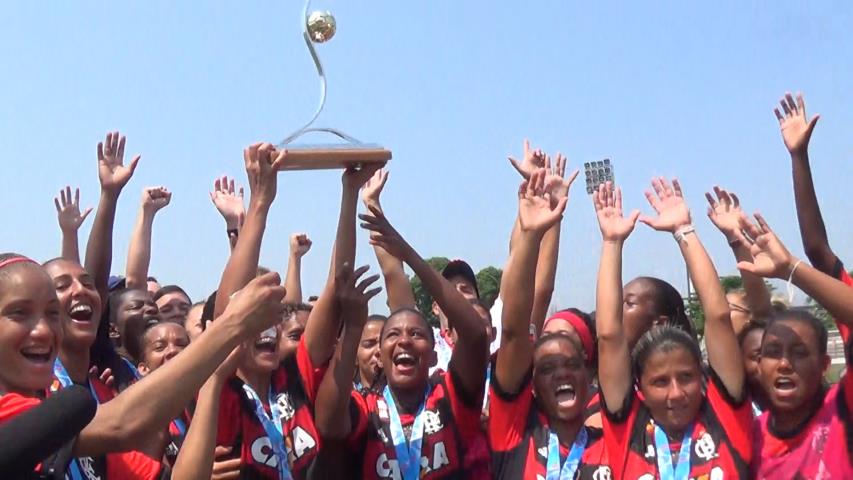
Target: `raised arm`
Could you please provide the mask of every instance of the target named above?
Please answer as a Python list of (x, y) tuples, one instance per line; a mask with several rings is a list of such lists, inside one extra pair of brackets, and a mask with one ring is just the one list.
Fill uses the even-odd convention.
[(200, 389), (192, 421), (182, 444), (170, 477), (174, 480), (210, 480), (213, 472), (214, 454), (216, 447), (216, 441), (221, 390), (229, 378), (233, 375), (242, 359), (244, 349), (239, 345), (216, 370)]
[(850, 287), (839, 280), (835, 279), (792, 256), (760, 214), (755, 213), (757, 225), (747, 222), (745, 226), (754, 260), (750, 262), (740, 262), (737, 268), (763, 277), (789, 280), (825, 308), (833, 316), (840, 328), (853, 329), (853, 298)]
[(489, 339), (486, 329), (486, 321), (481, 318), (469, 301), (462, 296), (451, 283), (446, 280), (415, 251), (392, 226), (381, 211), (375, 207), (369, 207), (370, 213), (358, 216), (363, 220), (362, 227), (371, 231), (370, 243), (381, 247), (390, 253), (406, 262), (421, 280), (425, 289), (438, 304), (456, 330), (458, 339), (452, 354), (449, 366), (458, 376), (464, 389), (472, 394), (482, 391), (488, 357), (488, 347)]
[(622, 407), (633, 386), (630, 352), (622, 321), (622, 259), (624, 242), (633, 231), (640, 211), (634, 210), (629, 217), (623, 217), (621, 188), (613, 189), (611, 181), (599, 186), (598, 191), (591, 194), (602, 236), (602, 251), (599, 268), (596, 292), (596, 328), (598, 339), (598, 358), (603, 359), (599, 364), (599, 379), (600, 387), (607, 410), (613, 413), (618, 412)]
[(75, 456), (94, 456), (109, 452), (122, 451), (138, 448), (138, 444), (145, 436), (163, 428), (182, 411), (201, 386), (234, 348), (241, 342), (253, 337), (265, 329), (279, 323), (284, 310), (284, 290), (278, 274), (272, 272), (253, 280), (235, 296), (224, 313), (201, 335), (176, 358), (157, 369), (110, 401), (100, 405), (93, 421), (81, 432), (75, 447)]
[(355, 226), (358, 192), (361, 187), (381, 166), (374, 165), (358, 169), (350, 169), (344, 172), (342, 178), (342, 197), (334, 249), (328, 277), (323, 290), (312, 310), (304, 334), (304, 338), (312, 363), (318, 366), (327, 363), (334, 352), (340, 325), (340, 311), (335, 292), (335, 279), (338, 271), (345, 264), (353, 265), (356, 245)]
[(690, 211), (684, 199), (679, 182), (675, 180), (671, 183), (662, 177), (651, 182), (654, 192), (646, 191), (646, 197), (657, 214), (654, 218), (644, 216), (639, 219), (656, 230), (671, 233), (675, 237), (685, 261), (690, 277), (701, 302), (705, 318), (705, 336), (709, 363), (733, 398), (742, 398), (744, 381), (744, 371), (741, 350), (732, 326), (729, 307), (715, 268), (692, 225)]
[(158, 211), (169, 204), (172, 194), (164, 187), (148, 187), (143, 190), (140, 209), (129, 246), (126, 273), (126, 287), (134, 289), (147, 289), (147, 282), (151, 253), (151, 240), (154, 217)]
[(64, 190), (60, 190), (60, 196), (55, 198), (55, 204), (57, 212), (59, 224), (62, 236), (61, 249), (61, 258), (67, 259), (77, 263), (80, 263), (78, 240), (78, 230), (93, 208), (88, 208), (81, 214), (79, 207), (80, 192), (78, 187), (75, 190), (75, 194), (72, 202), (71, 190), (71, 186), (66, 186)]
[[(410, 282), (404, 270), (403, 262), (380, 247), (374, 244), (373, 248), (384, 279), (388, 307), (391, 313), (401, 308), (414, 308), (416, 304)], [(380, 197), (390, 173), (384, 169), (380, 169), (365, 183), (361, 194), (364, 204), (368, 209), (372, 206), (383, 212), (380, 202)]]
[(543, 242), (543, 237), (550, 233), (560, 222), (567, 203), (566, 195), (552, 202), (552, 197), (546, 188), (546, 169), (538, 169), (519, 187), (518, 231), (508, 264), (502, 278), (500, 290), (504, 292), (501, 322), (502, 326), (501, 343), (498, 353), (495, 373), (502, 390), (509, 392), (517, 392), (532, 362), (533, 344), (529, 330), (535, 295), (534, 281), (537, 276), (537, 258), (541, 259), (540, 246)]
[[(531, 312), (531, 321), (535, 328), (537, 335), (541, 332), (551, 301), (554, 288), (557, 268), (562, 221), (558, 221), (543, 236), (540, 246), (536, 269), (533, 306)], [(576, 170), (566, 178), (566, 158), (558, 152), (552, 169), (550, 158), (546, 156), (545, 190), (550, 196), (551, 206), (555, 207), (560, 200), (568, 197), (570, 187), (580, 171)]]
[[(741, 225), (747, 218), (741, 208), (738, 196), (733, 192), (729, 192), (715, 185), (716, 200), (708, 191), (705, 195), (709, 203), (708, 215), (713, 224), (718, 228), (725, 237), (734, 254), (736, 262), (751, 261), (752, 257), (749, 247), (741, 231)], [(741, 276), (745, 293), (747, 306), (754, 318), (765, 318), (771, 315), (772, 311), (771, 296), (769, 290), (761, 277), (741, 270)]]
[(225, 220), (230, 249), (233, 250), (236, 245), (239, 233), (245, 218), (245, 212), (243, 200), (244, 195), (244, 191), (243, 187), (235, 188), (235, 182), (233, 178), (229, 180), (226, 175), (221, 178), (217, 178), (214, 183), (214, 189), (210, 194), (211, 201)]
[(361, 276), (368, 271), (368, 266), (363, 266), (353, 272), (349, 264), (344, 264), (336, 276), (336, 295), (343, 319), (343, 332), (335, 351), (333, 359), (319, 387), (315, 413), (316, 424), (319, 432), (324, 439), (342, 439), (347, 437), (351, 430), (350, 411), (348, 407), (356, 370), (356, 357), (363, 328), (367, 320), (369, 300), (381, 291), (380, 287), (368, 289), (380, 276), (374, 275), (361, 280)]
[(278, 169), (285, 160), (286, 151), (278, 151), (270, 144), (255, 143), (244, 150), (244, 158), (251, 195), (249, 207), (245, 222), (240, 232), (241, 236), (228, 260), (217, 291), (214, 318), (224, 311), (232, 294), (242, 288), (256, 277), (261, 245), (270, 208), (276, 196)]
[(107, 133), (105, 142), (97, 144), (98, 171), (101, 188), (100, 198), (87, 245), (85, 261), (85, 269), (92, 275), (97, 289), (102, 299), (106, 299), (108, 288), (108, 281), (112, 260), (112, 251), (113, 229), (117, 204), (121, 191), (131, 178), (140, 159), (140, 155), (135, 155), (129, 165), (124, 165), (124, 154), (126, 138), (117, 132)]
[(287, 294), (284, 300), (288, 303), (301, 303), (303, 298), (302, 294), (301, 273), (301, 265), (302, 257), (307, 254), (313, 244), (306, 234), (302, 233), (293, 233), (290, 238), (290, 250), (285, 283)]
[(779, 122), (784, 143), (791, 156), (793, 181), (797, 216), (804, 249), (809, 259), (816, 268), (830, 275), (835, 265), (836, 257), (829, 244), (826, 230), (816, 195), (809, 162), (808, 145), (819, 115), (815, 116), (809, 120), (806, 114), (805, 104), (802, 94), (797, 94), (796, 101), (791, 93), (787, 93), (780, 101), (781, 110), (777, 107), (774, 112)]

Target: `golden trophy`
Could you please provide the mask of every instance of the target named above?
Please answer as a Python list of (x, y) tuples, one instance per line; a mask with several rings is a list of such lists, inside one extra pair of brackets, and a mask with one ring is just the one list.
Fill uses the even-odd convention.
[[(318, 107), (309, 121), (278, 144), (277, 148), (288, 150), (287, 160), (282, 170), (293, 170), (328, 169), (359, 167), (372, 163), (384, 164), (393, 157), (390, 151), (376, 144), (364, 143), (334, 128), (312, 126), (324, 108), (326, 97), (327, 83), (323, 67), (314, 44), (323, 43), (331, 39), (336, 31), (336, 22), (334, 16), (328, 11), (316, 11), (309, 13), (311, 0), (306, 0), (302, 14), (303, 38), (315, 65), (320, 81), (320, 97)], [(342, 142), (330, 144), (293, 144), (294, 140), (309, 132), (323, 132), (332, 134), (339, 138)]]

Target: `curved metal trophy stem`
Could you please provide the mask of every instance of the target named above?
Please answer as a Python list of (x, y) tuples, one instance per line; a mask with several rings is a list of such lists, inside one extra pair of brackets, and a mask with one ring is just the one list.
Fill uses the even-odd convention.
[(313, 132), (326, 132), (331, 133), (352, 144), (358, 144), (362, 143), (353, 137), (335, 129), (326, 127), (318, 128), (309, 128), (319, 116), (325, 105), (327, 89), (327, 82), (322, 64), (308, 30), (308, 22), (311, 0), (306, 0), (303, 8), (302, 17), (303, 38), (310, 53), (318, 74), (320, 82), (320, 97), (319, 102), (314, 114), (308, 122), (280, 142), (278, 146), (283, 147), (289, 144), (294, 140), (306, 133)]

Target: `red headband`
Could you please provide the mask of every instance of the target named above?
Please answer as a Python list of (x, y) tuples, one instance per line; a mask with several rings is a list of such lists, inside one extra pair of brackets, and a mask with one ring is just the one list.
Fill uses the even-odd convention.
[(13, 264), (18, 263), (36, 263), (35, 261), (27, 257), (21, 256), (14, 257), (8, 258), (0, 262), (0, 269)]
[(585, 351), (586, 358), (590, 361), (594, 358), (594, 341), (590, 330), (585, 321), (579, 316), (569, 311), (562, 311), (555, 314), (546, 320), (543, 325), (543, 333), (549, 322), (559, 319), (566, 321), (573, 327), (579, 338)]

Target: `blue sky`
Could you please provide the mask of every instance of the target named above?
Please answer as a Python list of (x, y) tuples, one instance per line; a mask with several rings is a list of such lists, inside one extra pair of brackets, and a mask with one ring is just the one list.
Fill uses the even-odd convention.
[[(788, 160), (771, 108), (786, 90), (803, 90), (810, 113), (822, 114), (810, 148), (814, 173), (833, 248), (853, 265), (847, 189), (851, 178), (853, 47), (849, 33), (853, 10), (850, 2), (643, 2), (410, 2), (316, 1), (314, 7), (333, 10), (339, 26), (335, 39), (319, 47), (330, 80), (328, 105), (317, 124), (335, 126), (359, 138), (382, 143), (395, 153), (384, 201), (388, 217), (422, 254), (466, 258), (476, 268), (504, 264), (519, 180), (505, 156), (519, 153), (524, 136), (548, 151), (567, 153), (571, 165), (611, 157), (628, 206), (649, 210), (642, 193), (652, 175), (680, 176), (699, 231), (723, 275), (734, 273), (734, 262), (723, 239), (706, 218), (703, 194), (717, 182), (739, 193), (748, 210), (760, 210), (796, 255), (801, 255)], [(3, 60), (0, 152), (6, 176), (0, 199), (6, 219), (3, 251), (19, 251), (43, 260), (59, 254), (60, 240), (52, 199), (64, 184), (81, 186), (83, 205), (94, 206), (98, 196), (95, 145), (110, 128), (128, 134), (128, 153), (142, 153), (142, 162), (119, 202), (113, 271), (123, 273), (128, 242), (143, 186), (164, 185), (174, 192), (172, 204), (156, 217), (151, 272), (165, 282), (182, 284), (197, 299), (215, 289), (228, 252), (223, 223), (207, 197), (214, 178), (225, 173), (245, 179), (240, 149), (255, 140), (278, 141), (311, 116), (318, 95), (317, 79), (299, 33), (300, 2), (150, 2), (112, 4), (11, 2), (0, 9), (0, 56)], [(282, 173), (262, 252), (262, 265), (284, 269), (290, 232), (306, 231), (316, 243), (304, 264), (304, 292), (318, 293), (324, 279), (339, 205), (339, 172)], [(600, 237), (589, 200), (580, 183), (573, 190), (563, 229), (555, 305), (592, 308)], [(683, 265), (671, 238), (640, 225), (627, 246), (624, 276), (657, 275), (685, 289)], [(363, 233), (359, 239), (359, 261), (375, 263)], [(87, 238), (91, 217), (80, 234)]]

